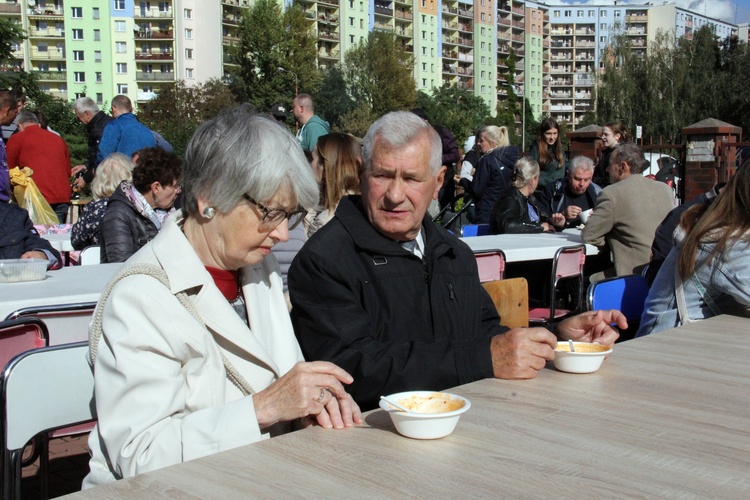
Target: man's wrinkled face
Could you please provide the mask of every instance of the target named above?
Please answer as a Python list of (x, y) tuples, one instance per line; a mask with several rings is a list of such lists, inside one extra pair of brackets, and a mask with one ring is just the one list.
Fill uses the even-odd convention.
[(592, 181), (593, 173), (584, 168), (579, 167), (572, 171), (568, 175), (568, 184), (572, 192), (577, 195), (585, 193)]
[(361, 179), (362, 198), (369, 221), (381, 234), (395, 241), (413, 240), (419, 232), (426, 212), (432, 200), (436, 199), (445, 173), (445, 167), (441, 167), (437, 175), (433, 174), (429, 166), (430, 152), (430, 142), (428, 134), (424, 134), (408, 145), (398, 148), (394, 148), (386, 144), (379, 138), (375, 140), (371, 163), (366, 170)]

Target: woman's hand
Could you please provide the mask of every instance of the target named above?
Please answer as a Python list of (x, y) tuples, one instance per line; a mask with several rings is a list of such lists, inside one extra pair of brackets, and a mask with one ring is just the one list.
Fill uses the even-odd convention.
[(556, 231), (555, 227), (551, 224), (547, 222), (542, 222), (541, 225), (543, 229), (543, 232), (553, 233), (557, 232)]
[(299, 362), (292, 369), (263, 391), (253, 395), (253, 400), (258, 421), (260, 427), (265, 428), (281, 421), (288, 421), (313, 415), (321, 426), (340, 428), (351, 426), (355, 423), (362, 423), (361, 413), (358, 406), (346, 392), (342, 384), (349, 384), (354, 380), (347, 372), (330, 362), (317, 361), (319, 362)]

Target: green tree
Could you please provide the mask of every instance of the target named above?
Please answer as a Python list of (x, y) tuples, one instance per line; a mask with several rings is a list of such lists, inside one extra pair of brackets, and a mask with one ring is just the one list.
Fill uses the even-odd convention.
[(12, 47), (14, 43), (19, 43), (26, 39), (26, 34), (19, 24), (13, 21), (6, 19), (0, 19), (0, 66), (5, 64), (13, 59), (12, 52), (13, 52)]
[[(354, 118), (376, 118), (388, 112), (413, 108), (416, 101), (416, 85), (412, 76), (413, 66), (413, 58), (397, 41), (395, 35), (389, 32), (375, 31), (369, 33), (368, 38), (346, 54), (344, 68), (344, 78), (347, 84), (347, 91), (357, 104), (357, 108), (345, 115), (342, 121), (351, 125)], [(365, 123), (357, 123), (357, 129), (361, 130)]]
[(446, 126), (455, 136), (459, 144), (463, 144), (463, 140), (474, 133), (477, 129), (490, 114), (490, 109), (482, 98), (476, 95), (471, 91), (446, 84), (438, 89), (434, 89), (432, 95), (419, 91), (415, 105), (425, 110), (432, 123)]
[(235, 104), (234, 94), (218, 79), (212, 79), (201, 85), (186, 86), (184, 81), (179, 81), (168, 85), (162, 88), (154, 99), (140, 106), (138, 116), (143, 123), (162, 134), (166, 140), (170, 142), (178, 155), (183, 156), (187, 144), (195, 131), (201, 123), (216, 116), (223, 110)]
[(328, 68), (323, 71), (323, 82), (320, 90), (315, 96), (315, 108), (316, 114), (323, 116), (328, 120), (331, 126), (331, 130), (343, 130), (341, 123), (342, 117), (355, 109), (356, 104), (347, 91), (346, 83), (343, 72), (337, 64)]
[(304, 13), (298, 5), (292, 5), (283, 11), (279, 4), (274, 0), (259, 0), (243, 14), (239, 30), (240, 43), (230, 49), (230, 60), (238, 66), (230, 75), (230, 87), (238, 101), (251, 103), (261, 110), (268, 110), (276, 103), (290, 104), (295, 96), (295, 86), (300, 93), (317, 94), (322, 78), (316, 67), (317, 45), (317, 38), (307, 23)]

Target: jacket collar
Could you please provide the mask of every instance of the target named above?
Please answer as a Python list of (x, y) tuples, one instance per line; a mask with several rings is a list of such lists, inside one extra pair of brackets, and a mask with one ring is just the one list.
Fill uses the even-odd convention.
[[(185, 236), (177, 222), (182, 215), (180, 210), (166, 220), (157, 238), (152, 241), (152, 250), (158, 262), (168, 276), (172, 293), (186, 292), (194, 304), (199, 314), (209, 329), (238, 347), (265, 365), (279, 377), (279, 370), (264, 347), (257, 339), (227, 301), (215, 285), (210, 275)], [(241, 271), (241, 284), (244, 288), (248, 283), (249, 272), (244, 267)], [(246, 304), (249, 313), (252, 309), (252, 304)]]

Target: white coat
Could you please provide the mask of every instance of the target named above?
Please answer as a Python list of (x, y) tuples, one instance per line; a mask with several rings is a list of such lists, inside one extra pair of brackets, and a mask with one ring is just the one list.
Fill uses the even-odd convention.
[[(242, 292), (246, 303), (250, 328), (245, 324), (218, 289), (176, 222), (176, 213), (166, 222), (157, 237), (131, 257), (127, 263), (149, 263), (159, 265), (169, 277), (170, 290), (152, 277), (140, 275), (125, 278), (115, 285), (103, 311), (103, 331), (94, 366), (96, 405), (99, 422), (89, 438), (91, 472), (83, 481), (86, 488), (255, 442), (268, 436), (267, 430), (259, 428), (251, 396), (244, 397), (227, 378), (220, 352), (225, 355), (256, 392), (263, 390), (303, 359), (292, 328), (282, 290), (282, 282), (277, 261), (271, 254), (259, 264), (241, 269)], [(207, 327), (201, 326), (174, 295), (185, 290)]]

